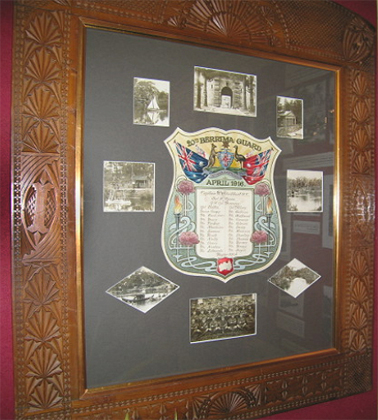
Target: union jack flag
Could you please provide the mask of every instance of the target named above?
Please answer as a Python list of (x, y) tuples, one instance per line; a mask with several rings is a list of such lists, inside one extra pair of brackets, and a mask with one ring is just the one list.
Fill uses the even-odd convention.
[(272, 149), (270, 149), (248, 158), (243, 162), (243, 166), (246, 170), (247, 175), (243, 176), (243, 178), (250, 186), (258, 182), (264, 178), (270, 159)]
[(188, 178), (193, 181), (199, 183), (203, 181), (209, 174), (203, 172), (203, 169), (208, 165), (208, 161), (206, 158), (195, 152), (178, 143), (175, 143), (178, 154), (179, 161), (183, 171)]

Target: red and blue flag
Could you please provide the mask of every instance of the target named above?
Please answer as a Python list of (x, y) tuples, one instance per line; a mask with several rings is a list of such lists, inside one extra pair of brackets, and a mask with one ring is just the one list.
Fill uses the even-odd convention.
[(272, 149), (267, 150), (259, 154), (252, 156), (248, 158), (243, 162), (243, 166), (246, 170), (246, 175), (242, 177), (250, 186), (260, 181), (264, 178), (269, 162)]
[(208, 173), (203, 172), (204, 168), (208, 165), (208, 159), (178, 143), (175, 143), (178, 154), (179, 161), (183, 171), (188, 178), (194, 182), (199, 183), (203, 181), (208, 175)]

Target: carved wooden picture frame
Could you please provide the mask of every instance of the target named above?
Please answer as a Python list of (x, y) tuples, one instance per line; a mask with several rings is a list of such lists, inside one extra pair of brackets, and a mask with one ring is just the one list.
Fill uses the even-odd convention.
[[(13, 264), (16, 406), (17, 418), (112, 419), (240, 419), (260, 417), (369, 390), (371, 386), (374, 261), (374, 138), (374, 109), (375, 87), (374, 58), (375, 34), (372, 28), (358, 16), (331, 1), (202, 0), (160, 1), (19, 0), (16, 5), (14, 45), (13, 104)], [(84, 307), (82, 247), (83, 243), (83, 181), (82, 177), (85, 38), (88, 27), (140, 35), (267, 59), (299, 64), (307, 62), (334, 70), (336, 82), (336, 166), (334, 200), (335, 289), (333, 346), (328, 349), (294, 356), (167, 377), (87, 389), (86, 380)]]

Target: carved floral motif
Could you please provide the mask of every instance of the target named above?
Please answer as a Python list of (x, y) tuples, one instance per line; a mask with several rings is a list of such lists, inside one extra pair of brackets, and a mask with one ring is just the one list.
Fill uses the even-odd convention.
[[(348, 348), (352, 352), (362, 352), (368, 350), (371, 339), (371, 327), (368, 322), (372, 309), (372, 286), (373, 280), (371, 268), (375, 264), (371, 247), (374, 242), (373, 216), (375, 207), (374, 196), (371, 192), (374, 188), (374, 134), (371, 129), (374, 120), (373, 101), (371, 94), (372, 82), (366, 73), (360, 70), (351, 69), (349, 75), (351, 90), (351, 110), (350, 151), (351, 167), (353, 175), (348, 193), (353, 192), (350, 199), (351, 211), (350, 219), (353, 228), (351, 235), (351, 241), (353, 245), (351, 252), (351, 273), (349, 301), (347, 308), (349, 327), (343, 343), (344, 348)], [(363, 34), (363, 23), (356, 19), (351, 23), (352, 33), (350, 28), (347, 29), (344, 41), (354, 52), (347, 57), (354, 60), (365, 58), (371, 47), (367, 34)]]
[[(63, 329), (64, 311), (62, 297), (61, 271), (59, 265), (62, 261), (62, 235), (64, 228), (59, 221), (61, 215), (61, 172), (60, 145), (63, 140), (61, 120), (64, 114), (65, 105), (61, 91), (64, 82), (63, 71), (63, 12), (32, 12), (30, 18), (23, 20), (23, 36), (17, 38), (17, 58), (22, 57), (20, 68), (22, 72), (15, 90), (18, 103), (17, 148), (21, 153), (16, 156), (15, 170), (22, 180), (21, 189), (15, 189), (15, 193), (21, 203), (20, 213), (21, 243), (16, 238), (16, 264), (22, 263), (22, 298), (17, 303), (16, 311), (23, 320), (23, 341), (19, 351), (25, 368), (21, 371), (18, 383), (18, 391), (21, 407), (30, 414), (41, 410), (62, 407), (66, 388), (63, 373), (66, 355), (63, 350), (66, 338)], [(25, 12), (21, 7), (19, 14)]]
[(369, 269), (369, 264), (371, 258), (368, 251), (361, 251), (356, 253), (353, 261), (352, 270), (351, 298), (350, 315), (350, 328), (348, 340), (348, 346), (352, 351), (359, 352), (366, 349), (371, 338), (371, 328), (369, 325), (368, 317), (373, 305), (372, 298), (371, 281)]
[(225, 416), (230, 415), (234, 416), (240, 413), (248, 411), (250, 409), (258, 407), (261, 403), (261, 385), (255, 385), (250, 387), (236, 389), (235, 391), (224, 393), (225, 392), (216, 393), (202, 397), (198, 397), (194, 398), (192, 408), (193, 412), (192, 414), (194, 419), (211, 418), (217, 418), (221, 415)]
[(278, 46), (284, 44), (284, 29), (278, 15), (271, 2), (255, 2), (251, 3), (243, 2), (227, 2), (220, 0), (202, 0), (191, 3), (182, 1), (180, 6), (174, 6), (172, 10), (176, 13), (168, 19), (168, 24), (183, 29), (187, 28), (217, 36), (232, 39), (238, 39), (240, 42), (249, 44), (258, 43)]
[(348, 27), (346, 28), (343, 41), (343, 50), (346, 60), (354, 62), (358, 62), (362, 61), (371, 54), (374, 44), (374, 37), (373, 32), (368, 30), (365, 22), (360, 18), (356, 16), (350, 23)]
[(25, 379), (29, 405), (31, 410), (60, 406), (63, 398), (63, 374), (62, 359), (63, 355), (62, 346), (61, 318), (59, 314), (61, 311), (59, 291), (57, 287), (58, 273), (53, 266), (47, 267), (41, 267), (36, 269), (29, 266), (26, 271), (28, 280), (25, 289), (25, 342), (24, 355), (27, 371)]

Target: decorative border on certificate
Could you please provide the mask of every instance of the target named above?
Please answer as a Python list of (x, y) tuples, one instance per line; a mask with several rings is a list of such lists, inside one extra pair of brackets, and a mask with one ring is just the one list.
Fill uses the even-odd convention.
[(134, 124), (143, 125), (161, 126), (168, 127), (170, 123), (170, 82), (160, 80), (139, 78), (135, 77), (134, 81), (133, 100), (134, 108), (133, 120)]
[(111, 161), (104, 161), (103, 174), (103, 208), (104, 212), (153, 212), (155, 209), (155, 163), (139, 162)]
[(244, 132), (237, 130), (226, 131), (216, 128), (209, 128), (193, 133), (186, 133), (178, 128), (166, 141), (175, 168), (173, 181), (165, 212), (162, 231), (162, 246), (168, 262), (177, 270), (189, 275), (214, 277), (225, 282), (239, 275), (261, 271), (273, 263), (279, 254), (282, 242), (282, 225), (274, 185), (274, 165), (281, 150), (269, 139), (259, 140)]
[(230, 295), (226, 296), (194, 298), (190, 300), (190, 343), (199, 343), (237, 338), (251, 336), (256, 334), (256, 308), (257, 294), (253, 293), (251, 294)]
[(195, 66), (194, 69), (194, 110), (197, 111), (217, 113), (251, 117), (256, 117), (257, 113), (257, 78), (255, 75)]

